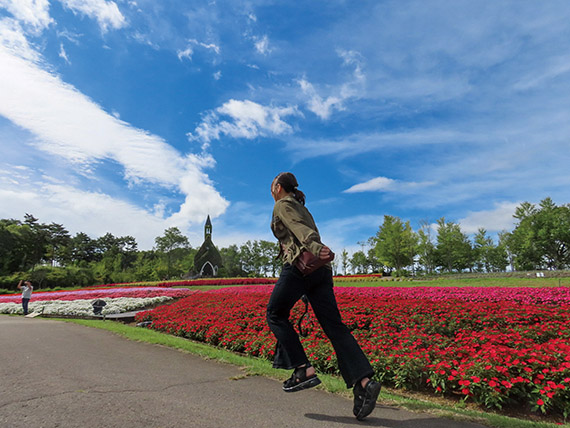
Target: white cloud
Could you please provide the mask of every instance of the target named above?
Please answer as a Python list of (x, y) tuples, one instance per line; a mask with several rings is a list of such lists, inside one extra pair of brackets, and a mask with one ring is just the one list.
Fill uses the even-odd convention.
[(220, 80), (222, 76), (222, 72), (219, 70), (213, 74), (213, 78), (216, 80)]
[(219, 55), (220, 53), (220, 47), (217, 45), (212, 43), (208, 44), (192, 39), (187, 42), (189, 43), (186, 49), (177, 51), (177, 55), (180, 61), (185, 58), (191, 61), (194, 53), (194, 47), (200, 47), (205, 49), (210, 50)]
[(364, 61), (361, 54), (359, 52), (352, 50), (339, 50), (338, 54), (343, 60), (343, 65), (349, 67), (353, 67), (352, 79), (346, 82), (341, 86), (340, 95), (343, 99), (359, 96), (362, 93), (366, 78), (363, 70), (364, 66)]
[(440, 127), (438, 128), (429, 128), (413, 129), (402, 132), (385, 132), (357, 133), (335, 139), (322, 139), (318, 140), (304, 139), (291, 139), (287, 141), (287, 146), (295, 155), (295, 159), (308, 159), (313, 157), (337, 155), (342, 158), (353, 157), (366, 153), (377, 152), (389, 148), (400, 148), (445, 145), (453, 145), (469, 143), (487, 144), (493, 137), (488, 134), (478, 134), (474, 132), (461, 132)]
[(214, 51), (216, 54), (220, 54), (220, 47), (217, 45), (212, 43), (208, 44), (200, 42), (195, 42), (197, 43), (202, 47), (206, 49)]
[(266, 34), (263, 37), (259, 38), (254, 38), (255, 42), (254, 44), (257, 51), (259, 53), (263, 55), (266, 55), (271, 52), (271, 50), (269, 46), (269, 39)]
[(67, 64), (71, 64), (71, 63), (64, 48), (63, 44), (60, 44), (60, 48), (59, 57), (63, 59)]
[(309, 97), (307, 108), (319, 117), (324, 120), (328, 119), (335, 109), (339, 111), (343, 109), (341, 98), (334, 96), (330, 96), (326, 99), (321, 98), (317, 93), (312, 84), (303, 79), (298, 82), (304, 94)]
[(344, 191), (344, 193), (374, 192), (400, 192), (409, 191), (435, 184), (431, 182), (424, 182), (420, 183), (412, 182), (404, 182), (380, 176), (369, 180), (365, 182), (357, 184)]
[(361, 56), (357, 51), (340, 50), (336, 53), (343, 59), (343, 65), (355, 68), (347, 81), (338, 86), (327, 91), (332, 94), (325, 97), (320, 96), (314, 85), (305, 78), (298, 81), (304, 95), (308, 97), (307, 104), (307, 108), (323, 120), (327, 120), (336, 111), (340, 111), (344, 110), (344, 102), (349, 99), (354, 97), (358, 97), (363, 93), (363, 89), (366, 79), (363, 70), (363, 61)]
[(32, 32), (40, 32), (51, 24), (53, 21), (49, 14), (49, 0), (0, 0), (0, 6), (6, 9), (12, 14), (14, 18), (27, 27), (31, 29)]
[(465, 233), (472, 234), (477, 232), (479, 228), (483, 228), (490, 232), (499, 232), (505, 230), (513, 230), (515, 221), (513, 214), (520, 203), (506, 202), (496, 203), (494, 209), (471, 212), (464, 218), (459, 220), (458, 222)]
[(352, 50), (342, 50), (342, 49), (337, 52), (339, 56), (343, 59), (343, 65), (348, 66), (354, 66), (354, 75), (355, 79), (360, 81), (365, 80), (365, 76), (363, 72), (363, 60), (362, 56), (358, 51)]
[(348, 189), (343, 192), (348, 193), (352, 193), (372, 191), (389, 191), (394, 189), (396, 181), (392, 179), (384, 177), (377, 177), (365, 182), (358, 184), (354, 185)]
[(100, 0), (60, 0), (65, 6), (75, 12), (79, 12), (86, 16), (96, 19), (102, 31), (104, 32), (108, 31), (109, 27), (113, 29), (119, 29), (124, 27), (127, 25), (126, 20), (120, 11), (116, 3), (112, 1)]
[(141, 208), (98, 192), (87, 192), (70, 186), (39, 181), (24, 185), (20, 183), (11, 183), (4, 182), (0, 190), (0, 218), (14, 218), (15, 207), (19, 207), (21, 220), (25, 213), (31, 213), (43, 223), (49, 223), (53, 222), (64, 225), (72, 234), (83, 232), (94, 238), (99, 237), (109, 232), (117, 236), (131, 235), (135, 237), (141, 249), (149, 249), (153, 246), (155, 237), (160, 236), (170, 223), (159, 215), (152, 214)]
[(339, 261), (342, 250), (346, 249), (350, 254), (363, 249), (354, 243), (360, 239), (362, 242), (366, 242), (368, 238), (374, 235), (383, 221), (383, 215), (375, 215), (363, 214), (355, 216), (340, 218), (334, 218), (324, 222), (319, 222), (318, 217), (316, 220), (322, 240), (327, 245), (335, 252)]
[(2, 46), (13, 55), (16, 55), (27, 60), (37, 62), (41, 59), (38, 54), (28, 42), (24, 34), (24, 32), (19, 23), (12, 19), (6, 18), (4, 19), (0, 19), (0, 47)]
[(185, 59), (192, 60), (193, 51), (192, 47), (188, 46), (185, 50), (181, 50), (177, 51), (177, 56), (179, 60)]
[(179, 191), (186, 198), (178, 213), (173, 214), (171, 221), (181, 224), (203, 221), (207, 214), (216, 217), (225, 211), (228, 203), (214, 188), (204, 169), (212, 167), (216, 162), (208, 155), (195, 155), (183, 156), (161, 138), (140, 129), (135, 128), (102, 110), (100, 106), (65, 82), (31, 62), (13, 55), (0, 45), (0, 94), (0, 114), (36, 136), (35, 147), (73, 164), (79, 172), (92, 167), (97, 162), (111, 160), (124, 167), (124, 179), (135, 185), (145, 181)]
[(282, 119), (286, 117), (299, 114), (295, 107), (267, 107), (249, 100), (241, 101), (232, 99), (216, 109), (216, 110), (207, 114), (200, 125), (193, 132), (188, 134), (189, 139), (202, 141), (206, 148), (211, 140), (219, 139), (223, 134), (235, 138), (253, 139), (259, 136), (278, 135), (290, 133), (293, 128)]
[(534, 70), (534, 73), (523, 77), (514, 85), (514, 89), (519, 90), (529, 90), (544, 85), (544, 83), (552, 79), (555, 79), (566, 74), (570, 73), (570, 59), (566, 56), (559, 58), (557, 58), (549, 64), (545, 65), (546, 70)]

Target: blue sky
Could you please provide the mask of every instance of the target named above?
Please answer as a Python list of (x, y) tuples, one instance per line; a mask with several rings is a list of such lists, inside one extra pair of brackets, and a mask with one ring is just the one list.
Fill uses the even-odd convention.
[(464, 232), (512, 230), (514, 208), (524, 201), (537, 203), (549, 195), (558, 204), (570, 203), (570, 4), (566, 1), (314, 1), (310, 2), (139, 0), (0, 0), (0, 217), (21, 219), (27, 211), (46, 223), (62, 223), (73, 234), (82, 231), (95, 238), (106, 233), (135, 236), (141, 249), (150, 249), (166, 227), (178, 226), (196, 248), (202, 243), (205, 216), (213, 217), (213, 241), (220, 247), (257, 239), (274, 240), (268, 228), (273, 204), (269, 191), (270, 181), (281, 171), (294, 171), (326, 243), (336, 251), (361, 249), (360, 244), (376, 233), (386, 214), (409, 220), (415, 230), (423, 220), (433, 224), (440, 216), (460, 224)]

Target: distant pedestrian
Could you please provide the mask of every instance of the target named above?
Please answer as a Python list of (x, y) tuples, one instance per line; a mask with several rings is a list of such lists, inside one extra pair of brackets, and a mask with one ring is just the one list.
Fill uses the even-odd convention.
[[(267, 323), (278, 340), (273, 367), (294, 370), (291, 378), (284, 382), (283, 389), (287, 392), (294, 392), (313, 387), (321, 383), (308, 359), (297, 334), (289, 319), (291, 309), (302, 296), (306, 295), (321, 326), (333, 345), (338, 361), (340, 371), (348, 388), (353, 388), (354, 396), (353, 414), (361, 421), (373, 411), (381, 388), (381, 384), (371, 379), (375, 374), (368, 360), (350, 331), (342, 321), (333, 290), (332, 270), (329, 262), (335, 256), (327, 246), (322, 244), (318, 230), (312, 216), (305, 206), (305, 194), (298, 189), (298, 182), (292, 173), (280, 173), (271, 184), (271, 193), (275, 201), (271, 225), (272, 230), (280, 245), (280, 256), (284, 263), (280, 277), (275, 285), (267, 307)], [(311, 273), (303, 274), (303, 267), (298, 261), (310, 258), (311, 253), (318, 261), (314, 265), (323, 265)]]
[(24, 315), (28, 315), (28, 305), (31, 298), (32, 293), (33, 289), (32, 283), (28, 280), (25, 281), (21, 280), (20, 281), (17, 287), (22, 291), (22, 304)]

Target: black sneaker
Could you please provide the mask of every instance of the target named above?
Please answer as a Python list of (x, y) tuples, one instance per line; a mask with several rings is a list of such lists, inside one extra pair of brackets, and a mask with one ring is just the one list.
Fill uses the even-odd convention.
[(314, 387), (321, 383), (320, 379), (315, 374), (311, 376), (307, 377), (306, 372), (307, 368), (311, 366), (309, 365), (303, 367), (299, 367), (295, 369), (292, 375), (288, 380), (283, 383), (283, 390), (286, 392), (295, 392), (306, 389)]
[(354, 404), (353, 413), (358, 420), (362, 420), (372, 412), (376, 405), (376, 402), (381, 389), (381, 383), (369, 379), (365, 387), (362, 387), (361, 383), (357, 382), (353, 388), (354, 396)]

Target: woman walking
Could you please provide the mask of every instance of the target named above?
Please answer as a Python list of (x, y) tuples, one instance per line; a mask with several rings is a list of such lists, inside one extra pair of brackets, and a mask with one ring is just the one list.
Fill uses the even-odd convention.
[(292, 376), (282, 385), (285, 392), (294, 392), (313, 387), (321, 383), (307, 358), (296, 331), (289, 320), (290, 310), (302, 296), (306, 295), (316, 317), (333, 346), (337, 357), (340, 371), (348, 388), (354, 388), (354, 405), (353, 412), (357, 419), (362, 420), (373, 411), (381, 388), (381, 384), (371, 379), (374, 374), (372, 367), (348, 328), (343, 324), (333, 291), (332, 269), (329, 262), (305, 276), (295, 264), (306, 250), (322, 261), (331, 260), (332, 251), (322, 244), (318, 230), (312, 216), (305, 206), (305, 194), (298, 189), (297, 180), (292, 173), (286, 172), (278, 175), (271, 184), (271, 193), (275, 201), (271, 226), (272, 230), (280, 245), (280, 256), (284, 263), (282, 271), (270, 298), (267, 309), (267, 323), (278, 340), (273, 367), (294, 370)]

